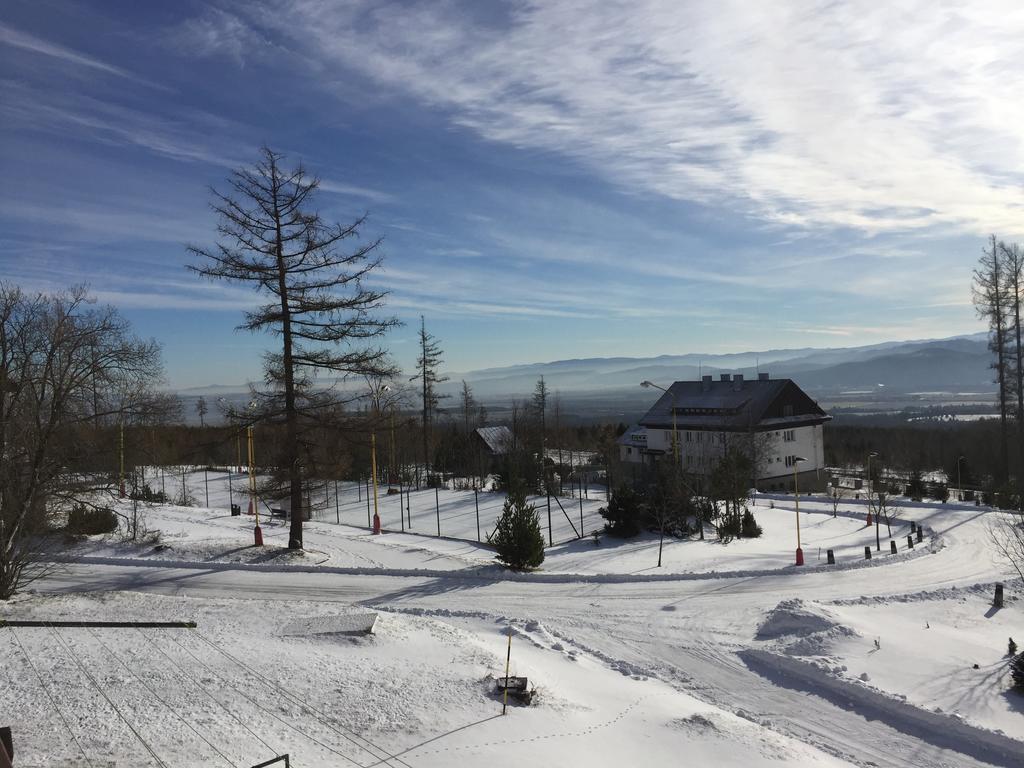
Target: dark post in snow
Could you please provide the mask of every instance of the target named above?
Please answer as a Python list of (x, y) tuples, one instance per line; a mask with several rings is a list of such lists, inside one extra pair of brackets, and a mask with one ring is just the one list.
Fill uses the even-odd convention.
[(912, 535), (908, 535), (907, 538), (908, 545), (908, 549), (913, 549), (914, 547), (914, 540)]
[(366, 499), (367, 513), (368, 527), (372, 527), (371, 510), (370, 504), (369, 481), (369, 477), (365, 480), (367, 484), (365, 497)]
[(890, 546), (891, 554), (895, 555), (896, 553), (897, 555), (897, 545), (895, 541), (896, 540), (890, 540)]
[(208, 467), (204, 466), (204, 475), (205, 497), (205, 504), (206, 508), (209, 508), (209, 495), (208, 472)]
[(478, 490), (474, 486), (474, 495), (475, 507), (476, 521), (478, 543), (481, 539), (480, 524), (479, 509)]
[(545, 478), (547, 511), (549, 534), (549, 546), (553, 546), (552, 520), (551, 511), (551, 504), (550, 491)]
[(399, 514), (401, 531), (405, 532), (405, 516), (403, 504), (404, 498), (404, 485), (400, 476), (399, 479)]
[(407, 486), (406, 491), (406, 511), (408, 526), (410, 530), (412, 529), (411, 510), (411, 486)]
[(579, 496), (580, 516), (581, 523), (580, 530), (580, 537), (582, 538), (584, 534), (584, 518), (583, 507), (582, 484), (581, 480), (581, 492)]
[(1004, 604), (1004, 583), (997, 583), (995, 586), (995, 591), (993, 603), (993, 607), (1002, 608)]
[(923, 530), (921, 526), (918, 526), (917, 531), (917, 541), (919, 542), (923, 542)]
[(835, 558), (834, 551), (830, 548), (827, 552), (827, 564), (831, 565), (835, 565)]
[(335, 479), (334, 484), (335, 499), (336, 513), (336, 520), (337, 524), (340, 524), (340, 504), (338, 486), (338, 481)]
[(870, 546), (865, 546), (865, 559), (870, 561), (871, 557), (871, 553)]
[(438, 488), (435, 484), (435, 506), (437, 526), (437, 535), (440, 536), (441, 534), (440, 522), (439, 511), (439, 495)]

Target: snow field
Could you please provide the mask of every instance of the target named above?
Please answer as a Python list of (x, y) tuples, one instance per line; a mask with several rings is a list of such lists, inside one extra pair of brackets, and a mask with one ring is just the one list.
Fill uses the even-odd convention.
[(250, 765), (284, 751), (300, 766), (449, 766), (458, 760), (473, 765), (518, 766), (525, 764), (616, 766), (634, 764), (640, 749), (646, 764), (671, 765), (683, 754), (709, 765), (844, 765), (818, 751), (705, 704), (658, 681), (614, 671), (585, 654), (566, 648), (536, 622), (513, 622), (512, 673), (528, 676), (538, 691), (532, 707), (512, 706), (503, 718), (493, 679), (503, 673), (508, 619), (477, 619), (458, 627), (429, 617), (382, 613), (372, 636), (356, 637), (325, 632), (331, 616), (364, 609), (302, 601), (201, 599), (125, 593), (19, 597), (7, 612), (7, 618), (196, 619), (198, 629), (98, 629), (0, 628), (0, 664), (7, 682), (0, 698), (0, 718), (13, 725), (20, 766)]

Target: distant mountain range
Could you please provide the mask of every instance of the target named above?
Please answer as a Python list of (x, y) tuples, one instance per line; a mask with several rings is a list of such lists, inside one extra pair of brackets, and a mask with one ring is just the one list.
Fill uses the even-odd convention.
[(477, 396), (486, 399), (530, 395), (542, 374), (549, 389), (565, 393), (639, 389), (638, 384), (645, 379), (664, 385), (676, 380), (695, 380), (701, 375), (740, 374), (755, 379), (758, 372), (768, 372), (774, 378), (791, 378), (810, 392), (831, 393), (853, 390), (886, 390), (905, 393), (941, 391), (994, 392), (985, 333), (944, 339), (892, 342), (852, 348), (808, 348), (727, 354), (692, 354), (646, 358), (599, 358), (568, 360), (486, 369), (453, 375), (449, 387), (454, 392), (462, 379), (468, 382)]
[[(740, 374), (753, 379), (760, 372), (767, 372), (774, 378), (792, 378), (815, 398), (835, 404), (849, 395), (875, 401), (920, 393), (970, 393), (988, 398), (995, 390), (986, 333), (940, 339), (891, 342), (848, 348), (797, 348), (726, 354), (690, 354), (637, 358), (625, 357), (573, 359), (449, 373), (450, 381), (441, 386), (441, 391), (456, 396), (464, 379), (479, 400), (497, 406), (530, 397), (541, 375), (552, 392), (557, 392), (580, 409), (627, 415), (651, 400), (651, 392), (638, 387), (644, 379), (665, 386), (676, 380), (695, 380), (701, 375)], [(245, 397), (246, 385), (213, 385), (178, 391), (185, 402), (187, 417), (194, 408), (194, 400), (202, 394), (209, 400), (223, 397), (231, 402)]]

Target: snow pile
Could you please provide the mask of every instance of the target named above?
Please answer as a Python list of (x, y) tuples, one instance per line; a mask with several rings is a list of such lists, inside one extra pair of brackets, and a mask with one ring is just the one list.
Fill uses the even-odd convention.
[(786, 653), (793, 655), (810, 656), (825, 653), (835, 639), (842, 637), (854, 637), (858, 634), (853, 630), (841, 624), (835, 614), (821, 606), (798, 599), (791, 599), (782, 602), (769, 612), (766, 618), (758, 628), (756, 639), (765, 641), (776, 640), (784, 647)]

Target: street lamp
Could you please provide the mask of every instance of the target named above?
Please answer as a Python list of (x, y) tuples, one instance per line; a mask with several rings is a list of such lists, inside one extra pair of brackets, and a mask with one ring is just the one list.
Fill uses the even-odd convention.
[(797, 539), (796, 560), (795, 564), (798, 566), (804, 566), (804, 557), (801, 545), (800, 535), (799, 514), (799, 502), (798, 479), (797, 467), (799, 463), (807, 462), (807, 458), (796, 456), (792, 460), (794, 485)]
[(680, 466), (679, 445), (677, 425), (676, 404), (676, 394), (672, 391), (655, 384), (649, 380), (641, 381), (640, 386), (646, 388), (655, 388), (669, 395), (671, 399), (671, 404), (673, 427), (673, 448), (674, 462), (677, 469)]
[(869, 527), (872, 523), (871, 502), (871, 459), (879, 456), (877, 452), (870, 452), (867, 457), (866, 466), (866, 482), (868, 506), (868, 510), (866, 523)]
[(960, 455), (957, 460), (957, 478), (958, 496), (958, 500), (962, 502), (963, 501), (963, 497), (961, 479), (961, 461), (965, 460), (965, 456)]
[[(381, 530), (381, 525), (378, 508), (378, 485), (376, 455), (376, 448), (375, 431), (371, 433), (371, 470), (373, 478), (373, 505), (374, 509), (373, 520), (373, 534), (380, 534)], [(374, 430), (379, 416), (380, 397), (385, 393), (391, 391), (391, 387), (385, 383), (384, 385), (371, 388), (371, 395), (373, 399), (374, 411)]]

